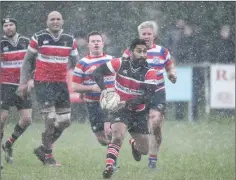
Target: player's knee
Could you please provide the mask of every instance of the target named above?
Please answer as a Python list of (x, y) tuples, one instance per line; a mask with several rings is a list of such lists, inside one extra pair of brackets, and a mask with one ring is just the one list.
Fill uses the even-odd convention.
[(46, 129), (49, 128), (53, 128), (55, 125), (56, 115), (57, 114), (53, 111), (49, 112), (44, 112), (43, 114), (45, 122), (45, 125)]
[(8, 113), (4, 112), (2, 112), (1, 115), (1, 120), (3, 123), (7, 120), (8, 116)]
[(66, 114), (61, 114), (57, 116), (57, 121), (55, 122), (55, 126), (60, 129), (63, 130), (71, 125), (71, 113), (64, 113)]
[(154, 129), (161, 126), (163, 118), (163, 117), (162, 113), (157, 110), (151, 109), (149, 113), (149, 122)]
[(23, 116), (25, 117), (21, 117), (20, 122), (21, 126), (27, 127), (28, 126), (32, 123), (32, 119), (31, 116)]
[(111, 142), (121, 146), (125, 137), (126, 131), (127, 131), (127, 127), (124, 123), (120, 122), (112, 124), (111, 128), (112, 134), (112, 138)]
[(125, 136), (121, 131), (117, 130), (113, 129), (115, 130), (112, 130), (112, 143), (119, 145), (121, 145), (123, 143), (124, 137)]

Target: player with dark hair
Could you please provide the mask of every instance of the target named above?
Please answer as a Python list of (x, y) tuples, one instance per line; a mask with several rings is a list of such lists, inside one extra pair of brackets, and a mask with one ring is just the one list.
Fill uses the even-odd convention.
[(149, 108), (154, 108), (154, 105), (150, 99), (157, 88), (157, 81), (156, 70), (148, 68), (146, 60), (147, 56), (147, 47), (145, 41), (140, 39), (136, 39), (131, 42), (130, 49), (131, 53), (129, 59), (114, 59), (96, 69), (94, 73), (94, 79), (102, 91), (102, 96), (105, 98), (109, 98), (109, 92), (104, 83), (104, 76), (114, 73), (116, 73), (115, 88), (115, 92), (119, 94), (121, 101), (116, 109), (111, 112), (111, 126), (112, 138), (111, 142), (108, 146), (106, 161), (106, 167), (103, 173), (103, 178), (110, 178), (113, 173), (113, 165), (116, 161), (127, 130), (128, 130), (131, 136), (130, 142), (133, 156), (136, 161), (140, 161), (142, 153), (144, 155), (148, 154), (148, 132), (147, 117)]
[[(12, 148), (14, 143), (25, 131), (31, 123), (32, 108), (32, 104), (29, 98), (23, 100), (17, 94), (17, 89), (19, 85), (20, 77), (20, 71), (27, 48), (29, 42), (28, 38), (17, 33), (17, 23), (16, 19), (12, 18), (6, 18), (2, 20), (2, 26), (4, 35), (1, 39), (0, 51), (1, 55), (1, 68), (0, 72), (1, 82), (1, 116), (0, 135), (2, 140), (4, 132), (4, 128), (6, 121), (8, 117), (9, 110), (11, 106), (15, 106), (17, 109), (20, 116), (19, 122), (15, 125), (14, 130), (10, 137), (2, 146), (3, 150), (5, 153), (5, 158), (6, 162), (11, 163), (13, 162), (12, 152)], [(33, 81), (31, 75), (25, 80), (26, 89), (29, 93), (33, 87)]]
[[(157, 70), (157, 74), (156, 72), (158, 85), (157, 93), (154, 94), (152, 99), (155, 99), (158, 104), (155, 109), (151, 109), (149, 113), (149, 128), (150, 132), (149, 139), (150, 140), (149, 147), (149, 162), (148, 167), (152, 169), (156, 169), (156, 163), (158, 158), (157, 156), (162, 140), (162, 124), (166, 107), (166, 96), (163, 71), (166, 70), (168, 78), (172, 83), (175, 83), (177, 79), (175, 66), (172, 60), (168, 49), (162, 46), (155, 44), (154, 41), (158, 34), (158, 27), (156, 22), (152, 21), (145, 21), (138, 26), (139, 37), (145, 41), (148, 48), (147, 53), (147, 60), (148, 66)], [(131, 51), (127, 48), (122, 56), (126, 58), (130, 56)]]

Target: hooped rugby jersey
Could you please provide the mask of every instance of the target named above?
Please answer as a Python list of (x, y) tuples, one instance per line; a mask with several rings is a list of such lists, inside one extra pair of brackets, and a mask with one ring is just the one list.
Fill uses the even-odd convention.
[[(77, 64), (74, 70), (72, 82), (89, 86), (95, 85), (96, 83), (93, 79), (93, 74), (92, 74), (95, 69), (101, 65), (106, 63), (112, 60), (114, 58), (113, 57), (104, 53), (102, 56), (94, 57), (90, 57), (92, 56), (88, 55), (81, 59)], [(94, 102), (99, 101), (101, 93), (93, 92), (87, 92), (89, 93), (85, 93), (85, 101), (90, 102)], [(115, 74), (113, 74), (104, 77), (104, 81), (106, 88), (112, 88), (114, 89)]]
[[(121, 101), (125, 101), (129, 100), (134, 99), (138, 96), (143, 95), (145, 91), (145, 86), (149, 84), (156, 85), (158, 84), (158, 82), (156, 74), (156, 70), (154, 69), (143, 66), (133, 70), (130, 60), (122, 60), (119, 58), (113, 60), (106, 64), (111, 72), (116, 73), (115, 87), (115, 91), (120, 95)], [(141, 111), (145, 109), (145, 104), (140, 104), (140, 105), (133, 107), (129, 110)]]
[(19, 35), (16, 42), (12, 42), (12, 41), (5, 37), (1, 38), (0, 46), (1, 58), (1, 75), (0, 80), (1, 78), (1, 83), (6, 84), (8, 84), (19, 85), (20, 75), (20, 71), (29, 42), (29, 38)]
[(66, 82), (67, 66), (69, 58), (69, 56), (76, 56), (78, 55), (77, 46), (75, 39), (70, 35), (66, 33), (62, 30), (58, 37), (54, 37), (47, 29), (45, 29), (34, 34), (31, 40), (28, 48), (32, 51), (37, 53), (36, 63), (36, 67), (34, 77), (34, 79), (38, 81), (53, 82)]
[[(147, 62), (149, 67), (157, 70), (156, 72), (158, 83), (159, 84), (157, 88), (160, 90), (165, 88), (164, 76), (163, 75), (165, 67), (167, 67), (173, 63), (171, 56), (167, 48), (154, 44), (153, 47), (147, 50)], [(126, 49), (123, 54), (123, 57), (128, 58), (126, 57), (130, 57), (130, 53), (131, 53), (129, 49)]]

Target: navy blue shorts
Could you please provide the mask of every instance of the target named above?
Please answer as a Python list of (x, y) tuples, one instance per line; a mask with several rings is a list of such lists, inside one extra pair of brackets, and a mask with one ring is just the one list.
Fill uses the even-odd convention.
[(100, 131), (104, 131), (104, 121), (105, 123), (108, 119), (108, 117), (107, 112), (103, 111), (100, 106), (99, 102), (86, 102), (88, 111), (89, 119), (91, 126), (92, 131), (95, 133)]
[(14, 105), (17, 109), (18, 110), (27, 109), (31, 109), (32, 107), (32, 101), (29, 99), (28, 98), (23, 100), (23, 99), (16, 94), (16, 93), (18, 86), (16, 85), (6, 84), (2, 84), (1, 87), (1, 109), (5, 110), (9, 110), (11, 106), (12, 108)]
[(129, 132), (140, 133), (144, 134), (148, 134), (149, 133), (148, 128), (148, 120), (147, 122), (148, 115), (148, 111), (146, 110), (139, 112), (131, 111), (127, 109), (121, 109), (119, 111), (109, 115), (109, 117), (111, 120), (111, 124), (118, 123), (116, 122), (121, 122), (125, 124), (127, 127)]
[(154, 95), (153, 95), (151, 100), (149, 104), (149, 109), (153, 109), (157, 110), (162, 113), (164, 114), (166, 109), (166, 94), (165, 90), (161, 90), (159, 91), (154, 93)]
[(35, 81), (34, 86), (35, 86), (36, 96), (37, 101), (40, 108), (40, 109), (49, 108), (47, 107), (64, 108), (70, 108), (70, 98), (69, 93), (68, 86), (66, 82), (43, 82)]

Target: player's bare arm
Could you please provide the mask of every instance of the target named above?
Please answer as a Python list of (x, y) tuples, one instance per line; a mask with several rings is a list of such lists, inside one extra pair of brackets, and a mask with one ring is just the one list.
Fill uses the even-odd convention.
[(93, 76), (94, 80), (98, 83), (96, 85), (88, 86), (86, 86), (82, 84), (74, 83), (73, 81), (72, 86), (73, 90), (80, 93), (91, 92), (100, 92), (105, 89), (104, 76), (112, 74), (112, 73), (109, 69), (106, 64), (104, 64), (94, 70), (93, 72)]
[(165, 65), (165, 69), (167, 73), (168, 79), (173, 83), (175, 83), (177, 79), (176, 70), (174, 62), (172, 60), (172, 63), (166, 66)]
[(76, 64), (79, 60), (79, 56), (78, 55), (76, 56), (69, 56), (68, 63), (68, 70), (73, 69), (75, 68)]
[(34, 70), (34, 66), (35, 60), (37, 53), (29, 49), (28, 49), (24, 58), (24, 59), (21, 70), (20, 75), (20, 82), (18, 90), (19, 92), (20, 97), (24, 98), (25, 97), (28, 90), (28, 85), (29, 85), (31, 89), (33, 86), (32, 78)]
[(101, 89), (96, 85), (87, 86), (82, 84), (77, 84), (79, 83), (72, 82), (72, 87), (73, 91), (80, 93), (96, 92), (101, 92)]

